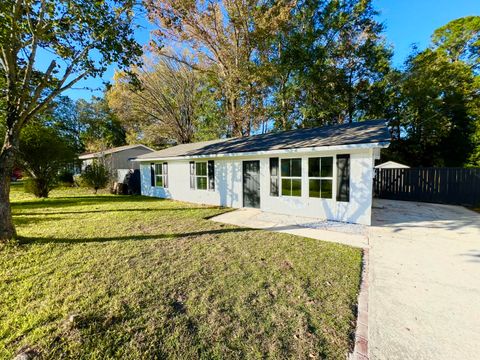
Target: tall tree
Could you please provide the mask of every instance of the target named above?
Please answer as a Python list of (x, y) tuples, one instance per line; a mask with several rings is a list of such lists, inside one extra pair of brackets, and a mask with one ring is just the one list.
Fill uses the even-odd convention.
[(456, 62), (461, 61), (469, 65), (474, 71), (480, 71), (480, 16), (469, 16), (454, 20), (439, 28), (432, 34), (432, 49), (443, 52), (450, 60)]
[(82, 135), (86, 132), (86, 125), (80, 121), (76, 102), (67, 96), (60, 96), (54, 100), (50, 108), (53, 108), (51, 112), (49, 120), (47, 121), (47, 125), (55, 129), (71, 146), (77, 155), (85, 151), (85, 146)]
[(388, 152), (392, 158), (417, 166), (458, 166), (479, 164), (480, 140), (478, 129), (480, 129), (480, 77), (478, 73), (479, 51), (480, 17), (468, 17), (455, 20), (438, 29), (433, 33), (431, 47), (421, 52), (415, 51), (406, 61), (405, 70), (392, 84), (397, 83), (397, 91), (394, 103), (398, 103), (395, 123), (396, 135)]
[(210, 137), (205, 130), (210, 127), (209, 133), (216, 138), (220, 136), (224, 127), (220, 124), (221, 120), (217, 113), (206, 76), (186, 65), (185, 60), (181, 62), (163, 56), (155, 60), (144, 61), (151, 64), (132, 70), (136, 73), (137, 86), (133, 85), (128, 74), (122, 73), (115, 74), (115, 82), (107, 94), (108, 102), (130, 133), (135, 135), (136, 141), (140, 140), (154, 146), (159, 147), (174, 143), (186, 143)]
[(290, 26), (286, 27), (284, 32), (279, 32), (276, 41), (272, 44), (276, 50), (273, 54), (272, 60), (280, 71), (275, 74), (273, 97), (278, 100), (273, 104), (277, 114), (274, 118), (278, 128), (289, 128), (293, 126), (317, 126), (322, 124), (351, 122), (374, 116), (384, 116), (377, 110), (382, 108), (379, 104), (384, 100), (381, 95), (384, 90), (382, 80), (390, 71), (391, 50), (386, 46), (382, 36), (383, 26), (375, 20), (377, 14), (370, 0), (349, 0), (345, 1), (331, 0), (312, 1), (300, 0), (295, 5)]
[(469, 140), (475, 115), (470, 105), (476, 91), (474, 79), (469, 67), (463, 63), (453, 63), (441, 53), (427, 49), (423, 52), (412, 56), (408, 61), (401, 85), (401, 123), (404, 135), (400, 141), (394, 144), (392, 150), (398, 151), (402, 160), (411, 165), (424, 166), (463, 166), (473, 146)]
[[(262, 0), (210, 0), (202, 1), (180, 0), (146, 0), (150, 19), (158, 26), (156, 34), (161, 43), (173, 42), (181, 48), (187, 47), (194, 50), (195, 62), (189, 62), (188, 65), (200, 71), (208, 72), (217, 81), (218, 99), (223, 105), (224, 112), (229, 122), (229, 134), (236, 136), (250, 135), (250, 130), (261, 122), (264, 115), (262, 109), (264, 100), (262, 95), (263, 79), (257, 69), (259, 51), (273, 34), (274, 35), (281, 24), (288, 20), (293, 1), (283, 0), (273, 2)], [(180, 57), (173, 55), (176, 59), (181, 61)]]
[(111, 147), (121, 146), (126, 144), (126, 132), (118, 117), (110, 107), (104, 97), (93, 97), (90, 102), (82, 99), (78, 100), (75, 104), (76, 117), (76, 121), (81, 128), (80, 137), (81, 142), (85, 150), (94, 152), (104, 150)]
[[(102, 75), (109, 63), (116, 63), (125, 68), (140, 55), (141, 50), (133, 37), (132, 16), (133, 0), (101, 0), (97, 1), (79, 0), (3, 0), (0, 4), (0, 75), (6, 83), (6, 130), (3, 145), (0, 151), (0, 241), (5, 241), (15, 237), (15, 230), (12, 220), (9, 197), (10, 183), (10, 175), (14, 162), (15, 154), (18, 150), (21, 129), (37, 114), (43, 111), (53, 99), (85, 77)], [(52, 59), (39, 77), (34, 76), (40, 57)]]

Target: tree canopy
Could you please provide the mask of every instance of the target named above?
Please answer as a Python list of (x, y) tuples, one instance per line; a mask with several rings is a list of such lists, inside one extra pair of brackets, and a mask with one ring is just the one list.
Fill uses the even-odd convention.
[(30, 178), (32, 191), (37, 197), (48, 197), (49, 192), (56, 184), (59, 171), (74, 162), (75, 150), (62, 136), (54, 127), (47, 126), (40, 121), (35, 121), (28, 124), (23, 130), (21, 135), (19, 152), (17, 158), (17, 162)]
[[(116, 63), (120, 67), (127, 68), (138, 60), (141, 50), (134, 38), (133, 10), (135, 2), (128, 0), (101, 0), (97, 1), (77, 0), (5, 0), (0, 3), (0, 76), (5, 84), (5, 135), (0, 154), (0, 240), (9, 240), (15, 236), (9, 200), (10, 176), (19, 144), (21, 129), (38, 114), (46, 109), (53, 99), (86, 77), (102, 75), (109, 64)], [(38, 68), (40, 58), (50, 59), (44, 70)]]
[(118, 116), (130, 135), (129, 141), (140, 141), (156, 147), (163, 147), (169, 144), (178, 144), (220, 137), (223, 133), (224, 123), (215, 108), (214, 97), (210, 91), (211, 87), (206, 75), (189, 67), (184, 63), (162, 55), (152, 63), (152, 61), (144, 61), (151, 64), (133, 70), (140, 87), (133, 85), (130, 76), (125, 73), (116, 73), (115, 81), (107, 94), (108, 103)]

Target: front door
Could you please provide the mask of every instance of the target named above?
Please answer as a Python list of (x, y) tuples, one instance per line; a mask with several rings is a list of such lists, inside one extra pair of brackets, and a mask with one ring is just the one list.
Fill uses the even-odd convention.
[(260, 208), (260, 163), (257, 159), (256, 161), (243, 161), (243, 206), (245, 207)]

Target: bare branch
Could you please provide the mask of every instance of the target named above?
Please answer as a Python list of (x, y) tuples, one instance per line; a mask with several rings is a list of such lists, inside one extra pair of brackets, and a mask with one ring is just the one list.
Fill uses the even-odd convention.
[(53, 99), (61, 93), (70, 88), (76, 83), (88, 75), (89, 71), (88, 70), (83, 72), (65, 85), (65, 86), (60, 87), (53, 91), (42, 101), (27, 114), (24, 119), (25, 119), (24, 122), (31, 118), (37, 113), (47, 106)]
[(22, 94), (19, 98), (17, 108), (21, 106), (25, 101), (30, 91), (30, 81), (33, 69), (34, 64), (36, 59), (36, 55), (38, 44), (38, 34), (42, 26), (44, 18), (45, 5), (45, 1), (43, 0), (41, 2), (41, 7), (39, 11), (39, 17), (37, 25), (35, 29), (31, 28), (31, 24), (29, 7), (27, 7), (27, 15), (29, 26), (32, 32), (31, 51), (29, 58), (28, 56), (27, 66), (21, 86), (22, 86)]

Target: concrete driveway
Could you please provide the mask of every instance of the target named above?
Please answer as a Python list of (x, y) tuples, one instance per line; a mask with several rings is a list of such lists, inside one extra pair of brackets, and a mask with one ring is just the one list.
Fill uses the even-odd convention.
[(450, 359), (480, 359), (480, 215), (462, 207), (410, 202), (375, 200), (373, 212), (373, 225), (370, 229), (369, 238), (370, 251), (369, 298), (369, 359)]
[(421, 359), (448, 360), (467, 360), (480, 359), (480, 215), (462, 207), (422, 203), (381, 200), (375, 200), (372, 218), (374, 224), (363, 232), (339, 223), (338, 227), (318, 225), (318, 219), (302, 218), (262, 212), (256, 209), (240, 209), (217, 216), (211, 220), (242, 226), (282, 232), (369, 249), (368, 332), (369, 336), (368, 349), (370, 359), (395, 360)]

